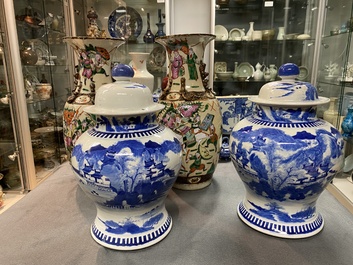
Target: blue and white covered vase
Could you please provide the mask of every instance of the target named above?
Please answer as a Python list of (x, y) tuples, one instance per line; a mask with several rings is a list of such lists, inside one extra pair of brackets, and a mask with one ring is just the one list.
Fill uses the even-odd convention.
[(318, 97), (316, 88), (309, 83), (294, 80), (300, 71), (295, 64), (283, 64), (278, 71), (282, 81), (269, 82), (261, 88), (258, 96), (248, 98), (256, 104), (253, 114), (239, 122), (234, 128), (230, 138), (231, 159), (245, 187), (246, 192), (243, 201), (238, 204), (238, 214), (241, 220), (254, 229), (273, 236), (285, 238), (303, 238), (313, 236), (322, 230), (324, 223), (322, 216), (317, 212), (316, 203), (320, 195), (338, 171), (342, 168), (344, 159), (343, 152), (344, 141), (338, 130), (329, 123), (316, 117), (316, 106), (330, 102), (328, 98)]
[(164, 105), (153, 102), (150, 89), (142, 84), (129, 82), (129, 77), (133, 77), (133, 69), (125, 65), (118, 65), (113, 68), (113, 75), (117, 81), (113, 83), (101, 86), (96, 95), (95, 105), (85, 108), (86, 112), (96, 115), (95, 127), (85, 132), (77, 141), (72, 152), (71, 164), (81, 187), (90, 198), (95, 202), (97, 213), (95, 220), (91, 227), (91, 234), (95, 241), (108, 248), (120, 250), (132, 250), (144, 248), (153, 245), (166, 237), (172, 226), (172, 220), (165, 207), (165, 198), (176, 180), (181, 164), (182, 155), (181, 144), (177, 134), (168, 128), (156, 122), (156, 113), (162, 109)]

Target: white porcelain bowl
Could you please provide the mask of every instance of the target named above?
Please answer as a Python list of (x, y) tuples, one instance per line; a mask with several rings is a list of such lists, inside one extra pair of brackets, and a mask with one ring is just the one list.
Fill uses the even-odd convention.
[(233, 71), (232, 73), (232, 71), (228, 71), (224, 72), (217, 72), (216, 74), (218, 79), (223, 80), (228, 80), (232, 78)]

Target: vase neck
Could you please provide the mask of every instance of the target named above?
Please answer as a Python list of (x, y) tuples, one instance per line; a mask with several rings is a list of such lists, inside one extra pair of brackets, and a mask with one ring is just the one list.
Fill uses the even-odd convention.
[(95, 130), (98, 131), (108, 133), (128, 133), (132, 132), (148, 130), (159, 126), (156, 120), (156, 114), (144, 114), (146, 115), (126, 116), (113, 116), (97, 115), (95, 120), (96, 120)]
[(187, 34), (183, 35), (173, 35), (160, 38), (157, 41), (165, 47), (167, 51), (169, 60), (168, 73), (169, 80), (167, 89), (171, 94), (200, 93), (205, 93), (206, 89), (208, 89), (208, 84), (207, 79), (208, 73), (205, 72), (205, 65), (203, 61), (205, 47), (210, 40), (214, 39), (214, 35), (202, 34)]
[(253, 117), (259, 119), (267, 121), (278, 122), (290, 123), (301, 122), (312, 122), (317, 120), (316, 110), (316, 106), (302, 107), (280, 107), (260, 105), (256, 105), (253, 113)]

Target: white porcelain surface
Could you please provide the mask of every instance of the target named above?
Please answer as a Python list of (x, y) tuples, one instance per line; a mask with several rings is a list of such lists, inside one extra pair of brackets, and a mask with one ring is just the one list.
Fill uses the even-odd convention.
[(45, 133), (51, 133), (55, 131), (62, 131), (63, 128), (61, 127), (47, 126), (49, 127), (44, 127), (36, 128), (34, 131), (38, 133), (44, 134)]
[(223, 80), (228, 80), (232, 78), (233, 72), (231, 71), (228, 71), (224, 72), (216, 72), (216, 77), (217, 75), (218, 79)]
[(246, 62), (243, 62), (238, 65), (238, 69), (239, 77), (250, 77), (248, 76), (252, 77), (254, 73), (254, 68), (250, 63)]
[(216, 73), (222, 72), (226, 72), (227, 68), (227, 63), (225, 62), (215, 62), (214, 66), (215, 72)]
[(228, 34), (228, 30), (223, 26), (221, 25), (217, 25), (216, 24), (215, 29), (216, 40), (227, 40), (229, 36)]
[(130, 52), (129, 55), (131, 56), (132, 60), (132, 66), (135, 72), (134, 77), (130, 80), (133, 82), (140, 83), (146, 86), (153, 92), (154, 86), (154, 77), (147, 69), (147, 61), (150, 56), (150, 53)]
[(298, 76), (299, 70), (297, 66), (293, 64), (286, 64), (290, 67), (295, 66), (297, 72), (289, 72), (288, 75), (279, 76), (283, 79), (280, 81), (274, 81), (266, 84), (262, 86), (258, 96), (250, 97), (250, 100), (256, 103), (260, 104), (278, 106), (311, 106), (325, 104), (329, 102), (329, 98), (319, 97), (316, 88), (311, 84), (307, 82), (299, 81), (295, 80)]
[(234, 28), (230, 30), (229, 33), (229, 39), (232, 40), (237, 40), (239, 37), (241, 40), (241, 36), (242, 38), (245, 34), (244, 30), (238, 28)]
[(96, 93), (96, 98), (95, 105), (89, 106), (85, 108), (85, 111), (92, 114), (111, 115), (131, 115), (136, 114), (151, 113), (159, 111), (163, 109), (164, 105), (153, 102), (152, 94), (149, 88), (141, 84), (131, 82), (122, 80), (123, 81), (115, 81), (114, 83), (103, 85)]

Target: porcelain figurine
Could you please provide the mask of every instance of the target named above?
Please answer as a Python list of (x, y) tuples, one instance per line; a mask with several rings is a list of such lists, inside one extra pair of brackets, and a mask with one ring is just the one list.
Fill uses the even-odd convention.
[(318, 97), (317, 89), (309, 83), (294, 80), (299, 73), (299, 67), (291, 63), (280, 66), (279, 73), (282, 80), (268, 83), (263, 86), (258, 95), (248, 98), (256, 104), (254, 112), (248, 117), (236, 124), (231, 135), (230, 144), (231, 159), (245, 187), (246, 192), (243, 200), (238, 204), (238, 216), (250, 227), (260, 232), (277, 237), (288, 238), (304, 238), (312, 236), (318, 233), (323, 229), (324, 223), (323, 216), (316, 210), (316, 203), (320, 195), (335, 176), (342, 169), (344, 162), (344, 141), (339, 131), (329, 123), (316, 117), (316, 106), (329, 103), (329, 98)]

